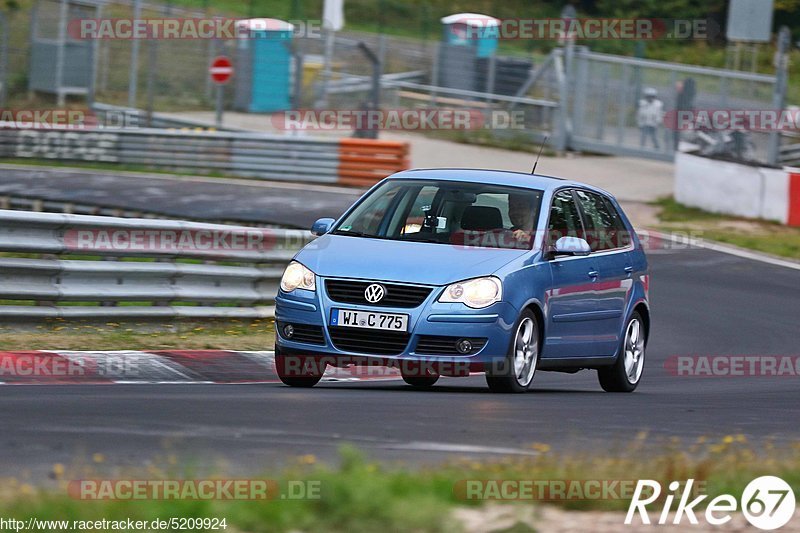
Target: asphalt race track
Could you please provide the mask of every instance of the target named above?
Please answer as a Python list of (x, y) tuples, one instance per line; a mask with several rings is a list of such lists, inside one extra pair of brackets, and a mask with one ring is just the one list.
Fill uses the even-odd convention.
[(800, 437), (799, 377), (677, 377), (664, 368), (672, 355), (799, 355), (800, 271), (702, 249), (650, 252), (654, 324), (643, 381), (635, 394), (606, 394), (598, 386), (594, 372), (566, 375), (540, 372), (527, 395), (499, 395), (488, 393), (482, 376), (444, 379), (430, 392), (415, 391), (398, 381), (324, 383), (311, 390), (295, 390), (273, 383), (242, 385), (0, 385), (0, 475), (25, 470), (42, 477), (57, 462), (68, 463), (101, 452), (112, 465), (138, 464), (169, 452), (205, 465), (223, 461), (231, 468), (244, 471), (303, 454), (313, 454), (322, 460), (335, 460), (339, 445), (351, 442), (379, 460), (406, 460), (417, 464), (461, 456), (486, 456), (511, 453), (532, 454), (532, 443), (548, 443), (555, 449), (597, 450), (623, 447), (642, 430), (653, 437), (714, 437), (742, 433), (754, 442), (771, 436), (777, 444)]
[(21, 167), (0, 164), (0, 196), (126, 210), (182, 219), (222, 222), (269, 224), (308, 229), (315, 220), (324, 217), (338, 217), (363, 193), (361, 189), (304, 184), (174, 176), (138, 173), (133, 174), (121, 172)]

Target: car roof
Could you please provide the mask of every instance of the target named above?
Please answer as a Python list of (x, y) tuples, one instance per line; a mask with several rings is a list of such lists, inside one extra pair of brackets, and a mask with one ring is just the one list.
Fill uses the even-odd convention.
[(580, 182), (553, 176), (501, 170), (460, 168), (429, 168), (427, 169), (413, 169), (402, 171), (391, 176), (389, 178), (414, 179), (429, 179), (481, 183), (519, 187), (549, 191), (559, 188), (568, 187), (579, 187), (593, 190), (614, 197), (609, 193), (602, 189)]

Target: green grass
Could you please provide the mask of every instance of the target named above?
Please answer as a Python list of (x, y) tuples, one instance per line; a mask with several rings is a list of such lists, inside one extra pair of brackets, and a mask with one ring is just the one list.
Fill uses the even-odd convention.
[[(0, 349), (9, 350), (150, 350), (173, 349), (271, 350), (274, 345), (274, 319), (218, 319), (198, 320), (176, 319), (168, 323), (162, 321), (133, 320), (115, 321), (47, 319), (39, 323), (20, 326), (6, 323), (0, 326)], [(0, 305), (11, 303), (0, 301)]]
[(658, 201), (656, 205), (661, 208), (659, 230), (688, 232), (706, 239), (716, 241), (773, 255), (795, 259), (800, 259), (800, 228), (789, 227), (771, 222), (716, 214), (683, 205), (670, 198)]
[[(5, 480), (0, 491), (0, 516), (22, 520), (32, 517), (47, 520), (71, 519), (146, 520), (174, 517), (202, 517), (225, 518), (232, 531), (321, 531), (346, 532), (395, 531), (459, 531), (462, 525), (452, 514), (458, 508), (480, 509), (487, 501), (465, 499), (458, 483), (470, 480), (621, 480), (653, 479), (663, 483), (691, 478), (705, 486), (708, 497), (729, 493), (738, 498), (748, 482), (761, 475), (779, 475), (797, 491), (800, 487), (800, 445), (776, 449), (771, 441), (750, 444), (741, 434), (712, 439), (703, 437), (687, 442), (674, 439), (656, 444), (640, 433), (627, 448), (611, 455), (553, 453), (546, 444), (531, 443), (531, 449), (539, 451), (537, 456), (478, 461), (456, 458), (443, 465), (409, 469), (399, 465), (389, 466), (367, 460), (352, 447), (343, 447), (337, 466), (319, 464), (314, 456), (301, 456), (279, 468), (250, 474), (251, 478), (277, 481), (280, 494), (285, 494), (290, 483), (305, 481), (317, 484), (320, 497), (313, 499), (275, 499), (268, 501), (197, 501), (179, 500), (93, 501), (72, 499), (66, 492), (71, 479), (191, 479), (226, 478), (221, 472), (200, 474), (196, 469), (176, 467), (178, 458), (171, 454), (142, 471), (132, 468), (106, 467), (102, 455), (75, 468), (54, 464), (49, 488), (35, 487), (17, 479)], [(562, 500), (549, 503), (570, 510), (598, 510), (622, 512), (628, 508), (628, 498), (584, 500)], [(536, 528), (535, 519), (514, 525), (514, 530), (529, 531)], [(521, 509), (537, 503), (529, 500), (506, 504)]]

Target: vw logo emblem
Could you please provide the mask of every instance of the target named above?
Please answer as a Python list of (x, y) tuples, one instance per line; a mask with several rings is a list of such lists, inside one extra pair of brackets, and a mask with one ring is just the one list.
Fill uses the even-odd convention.
[(384, 298), (385, 294), (385, 290), (383, 286), (379, 284), (370, 284), (366, 289), (364, 295), (367, 302), (372, 303), (378, 303)]

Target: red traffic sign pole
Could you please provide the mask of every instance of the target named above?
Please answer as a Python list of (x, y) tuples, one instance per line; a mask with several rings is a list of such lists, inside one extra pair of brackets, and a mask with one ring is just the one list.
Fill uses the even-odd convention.
[(219, 56), (213, 60), (209, 68), (209, 73), (212, 81), (217, 85), (216, 104), (216, 126), (219, 130), (222, 126), (223, 120), (223, 91), (224, 85), (229, 81), (233, 74), (234, 70), (231, 60), (227, 57), (223, 56)]

